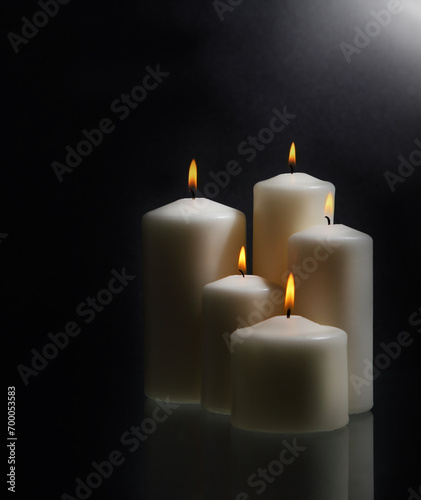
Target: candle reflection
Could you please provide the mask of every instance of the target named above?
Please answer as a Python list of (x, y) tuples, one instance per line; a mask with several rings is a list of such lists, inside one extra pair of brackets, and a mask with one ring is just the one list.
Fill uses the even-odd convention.
[(232, 495), (231, 485), (231, 429), (230, 416), (208, 412), (203, 409), (202, 418), (203, 454), (203, 494), (202, 496), (204, 500), (230, 500), (236, 497)]
[[(156, 431), (150, 435), (145, 443), (145, 462), (146, 496), (147, 500), (163, 500), (167, 498), (188, 500), (201, 498), (202, 481), (201, 462), (201, 406), (192, 404), (184, 404), (173, 410), (166, 420), (157, 425)], [(146, 399), (144, 407), (145, 418), (153, 418), (157, 405), (156, 401)]]
[(348, 426), (349, 432), (349, 500), (373, 500), (374, 496), (374, 479), (373, 422), (373, 415), (370, 411), (362, 414), (351, 415)]
[(349, 435), (348, 428), (345, 427), (331, 432), (300, 434), (267, 434), (244, 431), (240, 429), (232, 428), (233, 480), (234, 498), (248, 500), (264, 493), (265, 500), (275, 499), (290, 500), (304, 499), (321, 500), (348, 500), (348, 463)]
[[(167, 419), (158, 425), (156, 431), (150, 435), (145, 443), (146, 500), (180, 499), (227, 500), (251, 500), (261, 496), (266, 500), (374, 500), (373, 464), (373, 415), (369, 412), (350, 416), (349, 426), (330, 432), (291, 434), (277, 434), (245, 431), (231, 426), (230, 416), (207, 412), (198, 405), (180, 405)], [(145, 404), (145, 417), (153, 418), (156, 402), (148, 399)]]

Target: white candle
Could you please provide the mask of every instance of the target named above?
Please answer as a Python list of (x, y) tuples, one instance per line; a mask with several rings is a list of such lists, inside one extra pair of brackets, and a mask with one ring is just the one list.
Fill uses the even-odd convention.
[(289, 240), (289, 266), (297, 280), (298, 292), (295, 307), (295, 312), (319, 323), (335, 326), (345, 331), (348, 335), (349, 403), (349, 413), (359, 413), (369, 410), (373, 404), (373, 384), (372, 377), (366, 375), (371, 373), (373, 334), (373, 245), (372, 238), (368, 235), (340, 224), (334, 225), (325, 224), (312, 227), (291, 236)]
[(237, 268), (238, 248), (245, 244), (245, 217), (242, 212), (209, 200), (197, 198), (179, 200), (147, 213), (142, 220), (143, 275), (145, 331), (145, 392), (148, 397), (176, 402), (200, 402), (201, 365), (202, 289), (206, 284), (236, 272)]
[[(231, 410), (230, 367), (230, 358), (235, 346), (230, 343), (231, 333), (238, 328), (249, 326), (268, 318), (281, 313), (283, 308), (284, 294), (280, 287), (258, 276), (250, 275), (233, 275), (208, 284), (203, 288), (203, 353), (201, 403), (204, 408), (215, 412), (229, 414)], [(244, 246), (239, 259), (239, 268), (242, 273), (246, 272)], [(244, 337), (240, 342), (248, 342)]]
[[(334, 185), (303, 173), (285, 173), (257, 183), (254, 187), (253, 253), (253, 273), (277, 283), (285, 284), (288, 273), (287, 245), (289, 236), (296, 232), (324, 222), (324, 206), (326, 198), (329, 192), (335, 193)], [(295, 148), (294, 143), (290, 155), (291, 172), (295, 161)]]
[[(245, 342), (236, 345), (231, 357), (232, 402), (231, 411), (231, 421), (234, 426), (248, 430), (272, 432), (311, 432), (332, 430), (348, 424), (347, 363), (347, 336), (345, 332), (335, 327), (320, 325), (300, 316), (275, 316), (251, 327), (252, 332)], [(232, 343), (243, 335), (240, 328), (232, 334)]]

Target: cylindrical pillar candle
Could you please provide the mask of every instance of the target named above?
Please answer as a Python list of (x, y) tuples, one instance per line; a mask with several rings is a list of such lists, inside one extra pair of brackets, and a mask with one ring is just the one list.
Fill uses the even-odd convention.
[(317, 225), (294, 234), (289, 238), (289, 267), (296, 277), (298, 291), (295, 306), (295, 312), (316, 322), (337, 327), (345, 331), (348, 335), (349, 403), (349, 413), (359, 413), (369, 410), (373, 404), (373, 378), (367, 375), (372, 369), (373, 319), (373, 240), (368, 235), (340, 224), (334, 225)]
[[(253, 238), (253, 274), (261, 276), (276, 283), (285, 284), (288, 272), (287, 244), (289, 235), (317, 224), (322, 224), (324, 220), (324, 208), (326, 197), (329, 192), (335, 193), (335, 186), (329, 182), (323, 181), (304, 173), (294, 173), (282, 174), (257, 183), (254, 187)], [(290, 159), (291, 173), (295, 162), (295, 146), (291, 148)]]
[[(280, 287), (258, 276), (250, 275), (235, 275), (207, 284), (203, 290), (203, 350), (201, 404), (205, 409), (220, 413), (231, 413), (230, 364), (231, 353), (236, 349), (235, 344), (231, 344), (231, 335), (234, 330), (243, 327), (242, 331), (247, 336), (249, 330), (245, 328), (270, 317), (280, 314), (283, 308), (284, 292)], [(241, 272), (245, 272), (245, 259), (241, 262), (242, 252), (239, 261), (239, 268)], [(238, 342), (248, 342), (246, 337), (241, 339), (237, 338)]]
[(145, 336), (145, 392), (148, 397), (176, 402), (200, 402), (201, 365), (202, 291), (205, 284), (237, 272), (238, 249), (245, 244), (245, 217), (242, 212), (215, 202), (200, 198), (178, 200), (148, 213), (142, 218)]
[[(347, 336), (345, 332), (335, 327), (320, 325), (300, 316), (289, 316), (290, 308), (286, 316), (276, 316), (254, 325), (251, 333), (243, 343), (237, 343), (231, 357), (232, 404), (231, 409), (231, 421), (234, 426), (247, 430), (274, 432), (313, 432), (337, 429), (348, 424), (347, 344)], [(232, 334), (232, 343), (242, 336), (241, 328)], [(286, 294), (288, 299), (288, 285)]]

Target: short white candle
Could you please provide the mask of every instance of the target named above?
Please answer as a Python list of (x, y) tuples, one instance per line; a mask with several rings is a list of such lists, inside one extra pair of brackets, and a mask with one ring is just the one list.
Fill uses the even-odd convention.
[[(280, 286), (258, 276), (237, 274), (208, 284), (203, 288), (203, 353), (201, 403), (205, 409), (215, 412), (229, 414), (231, 410), (230, 367), (231, 352), (236, 348), (230, 342), (232, 332), (238, 328), (249, 326), (268, 318), (281, 313), (283, 308), (284, 293)], [(246, 273), (244, 246), (239, 256), (239, 269), (241, 273)], [(238, 342), (247, 342), (247, 338), (243, 338)]]
[(312, 227), (291, 236), (289, 240), (289, 267), (296, 277), (298, 291), (295, 306), (295, 312), (319, 323), (335, 326), (345, 331), (348, 335), (349, 403), (349, 413), (358, 413), (368, 411), (373, 405), (373, 381), (371, 377), (373, 350), (373, 242), (369, 235), (340, 224), (331, 225), (326, 224)]
[[(272, 432), (311, 432), (332, 430), (348, 424), (347, 343), (347, 336), (345, 332), (335, 327), (320, 325), (300, 316), (275, 316), (251, 327), (252, 332), (245, 342), (236, 345), (231, 358), (232, 401), (231, 418), (233, 426), (248, 430)], [(243, 335), (240, 328), (232, 334), (232, 343)]]
[(147, 213), (142, 220), (143, 278), (145, 330), (145, 392), (148, 397), (176, 402), (200, 402), (201, 368), (202, 288), (208, 283), (235, 273), (237, 269), (238, 249), (245, 244), (245, 215), (240, 211), (206, 199), (197, 198), (179, 200)]
[[(323, 181), (304, 173), (294, 173), (282, 174), (257, 183), (254, 187), (253, 254), (253, 273), (280, 284), (285, 284), (288, 273), (288, 265), (287, 246), (289, 236), (296, 232), (324, 222), (324, 206), (326, 198), (329, 192), (335, 193), (335, 186), (329, 182)], [(291, 172), (295, 163), (295, 147), (293, 142), (290, 155)]]

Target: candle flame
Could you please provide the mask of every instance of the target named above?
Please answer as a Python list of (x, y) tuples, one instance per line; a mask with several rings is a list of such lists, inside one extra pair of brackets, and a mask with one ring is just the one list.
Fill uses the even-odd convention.
[(190, 165), (188, 177), (188, 184), (189, 190), (197, 191), (197, 167), (195, 159), (193, 159)]
[(243, 245), (242, 247), (239, 254), (238, 263), (238, 267), (240, 272), (244, 274), (246, 274), (247, 271), (246, 266), (246, 257), (245, 248)]
[(292, 142), (289, 155), (289, 160), (288, 162), (290, 166), (295, 166), (296, 164), (296, 149), (295, 144), (296, 143)]
[(334, 204), (333, 195), (330, 191), (329, 194), (327, 196), (325, 206), (325, 216), (329, 218), (330, 219), (332, 219), (334, 210)]
[(295, 287), (293, 275), (294, 274), (290, 273), (288, 279), (286, 288), (285, 301), (285, 309), (286, 311), (290, 310), (294, 307)]

